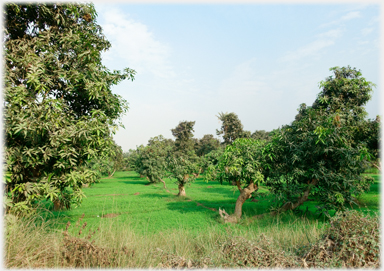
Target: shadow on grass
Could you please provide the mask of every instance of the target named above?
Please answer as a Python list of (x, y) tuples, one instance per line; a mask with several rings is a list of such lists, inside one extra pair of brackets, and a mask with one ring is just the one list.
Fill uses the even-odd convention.
[(132, 184), (138, 184), (145, 185), (149, 185), (152, 183), (150, 183), (146, 180), (138, 181), (134, 180), (130, 181), (132, 180), (128, 181), (118, 181), (119, 183)]
[(168, 194), (162, 194), (158, 193), (152, 194), (146, 193), (148, 194), (143, 194), (137, 195), (141, 198), (152, 198), (152, 199), (156, 198), (161, 199), (165, 198), (169, 198), (173, 197), (173, 195), (166, 193)]

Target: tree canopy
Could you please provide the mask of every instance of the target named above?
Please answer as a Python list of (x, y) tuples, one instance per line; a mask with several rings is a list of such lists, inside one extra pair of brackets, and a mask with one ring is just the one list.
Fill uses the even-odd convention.
[(216, 130), (216, 134), (218, 135), (222, 135), (224, 140), (223, 144), (228, 145), (226, 144), (230, 144), (233, 142), (238, 138), (248, 138), (252, 135), (249, 131), (245, 131), (243, 130), (243, 126), (240, 120), (236, 114), (232, 112), (230, 113), (226, 113), (220, 112), (217, 117), (222, 123), (220, 130)]
[(289, 125), (283, 126), (279, 133), (275, 133), (270, 144), (272, 159), (271, 168), (267, 173), (267, 184), (272, 192), (285, 203), (281, 210), (295, 209), (311, 197), (317, 200), (320, 206), (320, 211), (326, 211), (332, 209), (342, 209), (347, 204), (353, 204), (355, 195), (356, 197), (368, 188), (372, 180), (362, 174), (366, 168), (368, 151), (365, 142), (357, 140), (355, 131), (364, 121), (366, 114), (364, 106), (369, 99), (373, 84), (366, 81), (358, 70), (347, 67), (340, 68), (336, 67), (331, 69), (335, 74), (319, 84), (322, 89), (312, 107), (302, 104), (294, 121)]
[(47, 198), (55, 202), (79, 203), (84, 195), (81, 191), (82, 184), (95, 181), (94, 173), (85, 167), (85, 162), (93, 157), (108, 156), (113, 145), (111, 130), (116, 129), (120, 117), (128, 108), (127, 102), (121, 97), (111, 92), (111, 87), (122, 80), (134, 78), (135, 71), (128, 68), (123, 71), (111, 71), (101, 64), (101, 52), (109, 49), (111, 45), (104, 36), (101, 28), (96, 22), (96, 12), (92, 4), (21, 4), (5, 4), (4, 46), (5, 68), (4, 114), (5, 124), (5, 153), (7, 178), (6, 187), (8, 206), (19, 211), (30, 209), (40, 198)]

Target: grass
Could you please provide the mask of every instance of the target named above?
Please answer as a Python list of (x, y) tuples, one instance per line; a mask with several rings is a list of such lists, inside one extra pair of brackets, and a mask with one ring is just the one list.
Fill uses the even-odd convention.
[[(177, 187), (171, 180), (165, 179), (167, 190), (163, 188), (162, 184), (149, 184), (145, 178), (141, 178), (134, 172), (117, 172), (112, 179), (104, 178), (100, 182), (89, 188), (83, 188), (87, 197), (79, 208), (54, 212), (46, 212), (42, 214), (47, 219), (55, 219), (59, 228), (63, 228), (68, 221), (74, 223), (80, 216), (85, 215), (84, 219), (91, 227), (98, 227), (101, 220), (112, 220), (118, 225), (125, 226), (129, 225), (136, 233), (145, 235), (176, 230), (182, 230), (198, 233), (212, 227), (222, 230), (230, 228), (245, 232), (257, 229), (261, 226), (265, 227), (274, 223), (273, 219), (265, 218), (255, 222), (247, 222), (246, 218), (243, 223), (236, 225), (222, 224), (218, 212), (219, 208), (224, 209), (229, 213), (233, 212), (239, 192), (228, 185), (222, 185), (216, 182), (206, 183), (201, 177), (185, 189), (188, 197), (182, 198), (175, 196), (178, 192)], [(247, 201), (243, 206), (243, 212), (245, 218), (260, 214), (267, 213), (271, 203), (269, 199), (261, 199), (257, 202)], [(296, 219), (293, 217), (288, 220)]]
[[(218, 213), (219, 208), (224, 209), (229, 213), (233, 213), (239, 192), (228, 185), (221, 185), (216, 182), (206, 183), (201, 177), (185, 189), (188, 197), (182, 198), (177, 197), (177, 185), (165, 178), (167, 189), (164, 189), (162, 183), (148, 185), (148, 181), (134, 172), (116, 172), (113, 178), (105, 178), (95, 185), (83, 190), (87, 197), (80, 207), (56, 212), (44, 210), (40, 212), (40, 218), (20, 221), (10, 215), (7, 219), (7, 249), (6, 262), (8, 267), (34, 268), (39, 267), (91, 267), (103, 265), (84, 258), (81, 251), (71, 251), (71, 244), (90, 248), (84, 238), (88, 233), (99, 229), (92, 237), (95, 246), (93, 252), (104, 256), (103, 261), (115, 263), (119, 267), (137, 268), (162, 267), (177, 267), (176, 263), (187, 265), (187, 259), (199, 259), (208, 258), (218, 264), (214, 267), (228, 266), (220, 251), (220, 245), (229, 242), (236, 243), (232, 237), (240, 236), (246, 240), (257, 240), (262, 235), (272, 242), (272, 250), (296, 256), (300, 249), (316, 242), (323, 234), (327, 223), (325, 218), (317, 219), (312, 212), (304, 216), (289, 212), (275, 216), (265, 216), (256, 220), (253, 216), (268, 213), (272, 198), (260, 198), (258, 202), (246, 201), (243, 206), (243, 218), (239, 224), (223, 224)], [(366, 212), (371, 211), (379, 213), (380, 175), (371, 175), (376, 179), (370, 191), (358, 198), (360, 206), (359, 211)], [(69, 220), (71, 224), (68, 230), (70, 238), (64, 242), (67, 246), (67, 254), (82, 260), (80, 264), (63, 259), (63, 233)], [(315, 210), (316, 202), (309, 201), (301, 209)], [(84, 221), (88, 223), (79, 235), (79, 229)], [(203, 268), (205, 263), (193, 262), (194, 266)], [(104, 251), (103, 247), (113, 249), (118, 252)], [(127, 247), (129, 252), (121, 254)], [(130, 255), (133, 250), (136, 256)]]
[[(219, 208), (224, 209), (229, 213), (233, 213), (239, 191), (232, 186), (213, 182), (206, 183), (201, 176), (196, 181), (186, 188), (187, 197), (181, 198), (176, 196), (178, 192), (177, 187), (170, 179), (164, 179), (168, 189), (164, 189), (162, 184), (149, 184), (145, 178), (140, 178), (137, 172), (116, 172), (113, 178), (104, 178), (98, 183), (91, 187), (82, 189), (87, 197), (80, 207), (70, 210), (44, 212), (40, 214), (47, 219), (55, 219), (57, 227), (63, 229), (68, 221), (74, 223), (80, 216), (85, 215), (84, 219), (91, 227), (98, 227), (100, 222), (104, 220), (113, 220), (115, 224), (124, 227), (128, 225), (138, 234), (152, 235), (162, 232), (181, 230), (198, 233), (212, 227), (222, 230), (229, 228), (242, 232), (247, 232), (269, 227), (275, 223), (274, 218), (268, 217), (257, 219), (251, 218), (257, 215), (268, 213), (272, 202), (272, 197), (259, 198), (258, 202), (246, 201), (243, 206), (243, 219), (241, 223), (234, 225), (222, 224), (218, 212)], [(371, 190), (358, 198), (359, 206), (353, 207), (365, 211), (379, 212), (379, 183), (380, 175), (372, 174), (376, 182), (371, 186)], [(306, 214), (307, 220), (316, 221), (314, 214), (317, 202), (309, 201), (299, 208), (304, 211), (308, 208), (310, 212)], [(279, 217), (287, 223), (297, 219), (298, 215), (284, 215)], [(326, 218), (321, 217), (319, 226)]]

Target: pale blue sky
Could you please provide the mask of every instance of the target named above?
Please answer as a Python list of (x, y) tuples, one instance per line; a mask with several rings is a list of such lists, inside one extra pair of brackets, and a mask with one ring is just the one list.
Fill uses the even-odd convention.
[(125, 152), (141, 144), (146, 144), (150, 138), (161, 134), (168, 138), (173, 138), (170, 130), (181, 121), (195, 121), (195, 137), (200, 138), (205, 134), (214, 134), (221, 125), (216, 116), (220, 112), (235, 112), (243, 123), (245, 131), (270, 130), (290, 123), (294, 118), (301, 103), (312, 104), (319, 92), (318, 83), (331, 75), (329, 68), (336, 66), (351, 66), (360, 69), (364, 77), (377, 85), (367, 109), (370, 118), (374, 118), (379, 112), (379, 94), (381, 87), (379, 80), (379, 45), (380, 7), (376, 4), (365, 5), (359, 4), (240, 4), (161, 4), (95, 3), (99, 22), (113, 47), (103, 55), (103, 63), (111, 69), (134, 68), (137, 72), (136, 80), (123, 82), (113, 88), (114, 92), (122, 96), (129, 102), (130, 110), (122, 119), (126, 129), (120, 128), (114, 138)]

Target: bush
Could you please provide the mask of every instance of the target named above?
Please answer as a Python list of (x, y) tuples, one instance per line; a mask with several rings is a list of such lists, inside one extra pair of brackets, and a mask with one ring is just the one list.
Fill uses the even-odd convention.
[(330, 225), (322, 239), (317, 242), (305, 255), (303, 261), (306, 267), (324, 268), (325, 267), (351, 267), (355, 268), (368, 267), (379, 268), (380, 264), (379, 259), (380, 255), (379, 232), (379, 216), (365, 216), (355, 210), (337, 213), (330, 221)]

